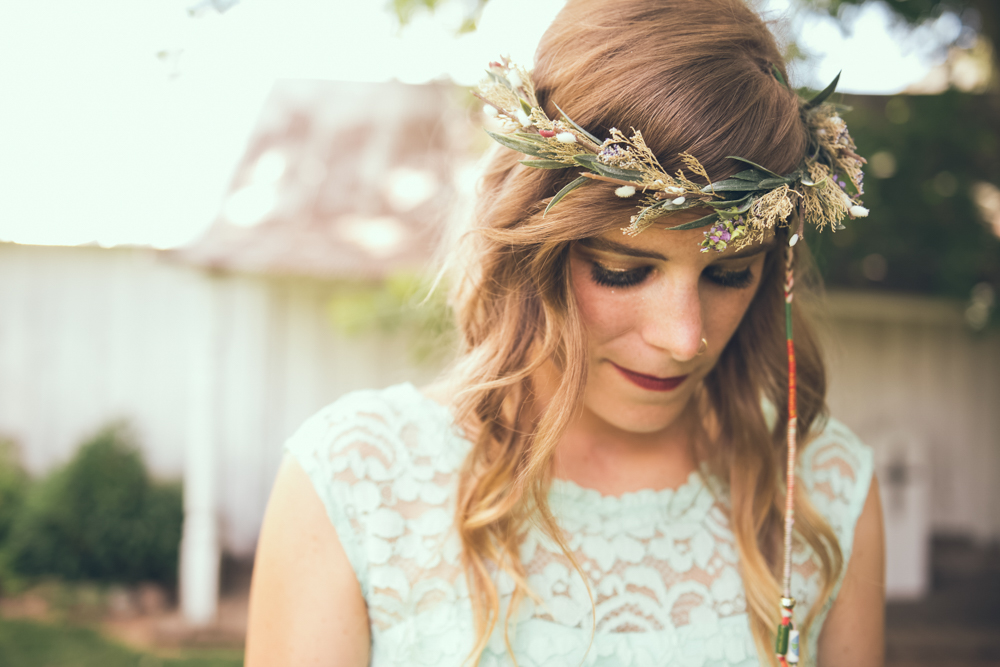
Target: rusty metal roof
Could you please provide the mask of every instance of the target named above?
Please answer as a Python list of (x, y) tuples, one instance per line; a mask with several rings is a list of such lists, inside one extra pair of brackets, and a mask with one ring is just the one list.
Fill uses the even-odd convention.
[(449, 211), (456, 198), (456, 172), (469, 160), (470, 126), (451, 84), (354, 83), (321, 81), (279, 81), (270, 94), (246, 150), (237, 165), (220, 214), (204, 235), (192, 244), (169, 252), (174, 259), (217, 270), (333, 278), (375, 279), (397, 270), (424, 266), (433, 253)]

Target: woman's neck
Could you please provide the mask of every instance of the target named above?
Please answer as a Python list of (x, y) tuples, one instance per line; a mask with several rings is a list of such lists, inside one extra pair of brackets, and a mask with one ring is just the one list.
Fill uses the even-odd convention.
[(615, 496), (644, 489), (656, 490), (680, 487), (696, 467), (693, 438), (697, 430), (693, 422), (694, 414), (693, 405), (668, 427), (655, 433), (635, 433), (624, 431), (606, 422), (584, 407), (579, 414), (569, 425), (553, 459), (553, 474), (556, 478), (567, 479), (583, 487), (596, 490), (602, 494)]

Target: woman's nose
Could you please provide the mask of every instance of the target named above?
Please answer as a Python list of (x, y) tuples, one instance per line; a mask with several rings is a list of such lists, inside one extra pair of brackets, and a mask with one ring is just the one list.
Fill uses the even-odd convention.
[(703, 328), (702, 307), (697, 280), (689, 284), (672, 283), (665, 288), (661, 294), (645, 303), (642, 327), (642, 335), (645, 342), (666, 352), (675, 360), (681, 362), (689, 361), (703, 351), (702, 340), (704, 336)]

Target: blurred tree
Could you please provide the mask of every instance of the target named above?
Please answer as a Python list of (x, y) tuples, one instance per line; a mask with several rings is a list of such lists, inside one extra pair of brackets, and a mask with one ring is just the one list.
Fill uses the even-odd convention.
[(380, 282), (343, 284), (327, 305), (331, 323), (344, 334), (350, 336), (370, 336), (373, 331), (388, 335), (405, 334), (411, 358), (417, 364), (428, 363), (441, 364), (447, 361), (457, 346), (451, 313), (446, 296), (447, 290), (442, 284), (434, 288), (417, 274), (397, 273)]
[[(887, 6), (902, 20), (911, 26), (917, 26), (928, 20), (934, 19), (949, 11), (958, 15), (966, 26), (985, 38), (991, 47), (994, 73), (1000, 71), (1000, 2), (996, 0), (795, 0), (802, 9), (824, 12), (844, 22), (850, 15), (844, 12), (845, 8), (879, 1)], [(420, 11), (432, 12), (449, 2), (460, 2), (465, 5), (466, 19), (459, 32), (473, 31), (488, 0), (389, 0), (388, 4), (395, 13), (401, 25), (405, 25)], [(798, 53), (793, 44), (793, 53)], [(223, 0), (205, 0), (218, 2)], [(764, 0), (756, 0), (762, 4)]]
[[(973, 95), (950, 90), (936, 96), (844, 96), (843, 102), (854, 109), (844, 115), (862, 154), (869, 156), (865, 201), (873, 211), (870, 219), (853, 223), (843, 232), (812, 239), (818, 260), (829, 285), (845, 287), (870, 287), (921, 292), (993, 303), (1000, 281), (1000, 212), (988, 210), (999, 207), (1000, 191), (1000, 4), (996, 0), (795, 0), (802, 8), (826, 13), (848, 24), (852, 13), (844, 10), (876, 1), (890, 8), (902, 22), (915, 27), (951, 11), (984, 42), (992, 64), (992, 76), (985, 94)], [(953, 44), (949, 60), (957, 54)]]
[(984, 282), (1000, 287), (1000, 239), (984, 220), (976, 200), (978, 183), (1000, 184), (1000, 98), (994, 95), (974, 95), (951, 90), (937, 96), (843, 96), (842, 101), (852, 109), (844, 114), (861, 152), (867, 157), (865, 204), (872, 210), (870, 218), (848, 222), (845, 230), (835, 233), (813, 234), (810, 238), (826, 280), (831, 286), (892, 289), (968, 298), (973, 287)]
[(465, 18), (459, 30), (460, 33), (470, 32), (475, 30), (483, 9), (488, 0), (389, 0), (389, 5), (397, 17), (401, 25), (406, 25), (419, 11), (427, 11), (432, 13), (441, 6), (450, 1), (459, 1), (465, 6)]
[[(1000, 3), (996, 0), (877, 0), (887, 6), (899, 17), (911, 26), (915, 26), (949, 11), (953, 12), (961, 18), (964, 24), (989, 41), (992, 47), (994, 70), (1000, 69), (1000, 51), (997, 47), (1000, 43)], [(826, 12), (837, 18), (845, 18), (845, 7), (866, 4), (874, 0), (797, 0), (799, 4), (807, 8)]]

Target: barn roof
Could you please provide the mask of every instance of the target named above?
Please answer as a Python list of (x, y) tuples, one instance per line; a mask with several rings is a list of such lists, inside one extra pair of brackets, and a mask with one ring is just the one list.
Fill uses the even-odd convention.
[(425, 265), (435, 249), (446, 217), (457, 197), (456, 174), (468, 162), (470, 127), (451, 84), (354, 83), (318, 81), (279, 81), (270, 94), (246, 150), (237, 165), (221, 213), (204, 235), (190, 245), (170, 252), (178, 260), (218, 270), (334, 278), (378, 278), (392, 272)]

